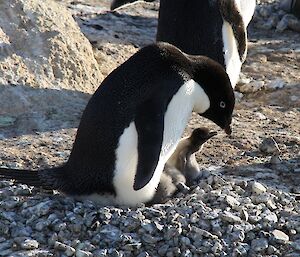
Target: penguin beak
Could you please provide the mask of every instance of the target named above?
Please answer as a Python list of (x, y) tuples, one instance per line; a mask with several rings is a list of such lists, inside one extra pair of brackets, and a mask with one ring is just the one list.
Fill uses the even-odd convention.
[(224, 128), (224, 130), (227, 135), (231, 135), (232, 131), (231, 126), (230, 128), (230, 124), (227, 124)]
[(217, 132), (213, 131), (208, 133), (207, 139), (211, 139), (210, 138), (217, 135)]

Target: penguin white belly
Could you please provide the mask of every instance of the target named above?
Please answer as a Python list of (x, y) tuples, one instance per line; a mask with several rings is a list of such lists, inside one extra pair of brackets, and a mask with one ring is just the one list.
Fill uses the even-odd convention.
[(196, 100), (201, 102), (201, 106), (197, 105), (197, 109), (205, 110), (209, 108), (209, 101), (207, 96), (199, 85), (191, 79), (183, 85), (173, 97), (167, 108), (164, 119), (164, 129), (162, 146), (158, 163), (153, 176), (148, 184), (139, 190), (135, 191), (133, 188), (134, 181), (138, 160), (138, 136), (134, 122), (131, 123), (129, 127), (125, 129), (121, 137), (120, 136), (119, 146), (116, 152), (116, 161), (115, 174), (113, 182), (116, 192), (116, 200), (118, 204), (135, 205), (142, 202), (150, 201), (153, 197), (160, 180), (161, 174), (165, 164), (174, 151), (183, 133), (195, 105)]
[(254, 0), (235, 0), (237, 7), (238, 7), (244, 22), (245, 26), (246, 27), (247, 27), (251, 20), (255, 10), (256, 5), (256, 1)]
[(234, 88), (238, 81), (242, 63), (239, 56), (237, 43), (231, 26), (228, 22), (224, 21), (224, 23), (222, 29), (222, 33), (224, 46), (223, 53), (224, 51), (224, 56), (226, 68), (226, 71), (230, 79), (233, 88)]

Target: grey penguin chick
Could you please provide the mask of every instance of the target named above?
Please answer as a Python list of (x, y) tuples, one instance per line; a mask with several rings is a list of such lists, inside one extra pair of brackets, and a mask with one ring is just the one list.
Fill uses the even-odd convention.
[(55, 189), (65, 194), (82, 199), (89, 199), (104, 204), (134, 205), (147, 202), (152, 199), (156, 191), (165, 164), (175, 150), (193, 111), (214, 122), (230, 135), (232, 116), (235, 103), (234, 94), (228, 76), (221, 65), (207, 57), (201, 56), (190, 56), (185, 54), (177, 48), (167, 43), (158, 43), (144, 47), (108, 75), (90, 99), (82, 115), (75, 140), (69, 157), (66, 163), (61, 166), (36, 171), (0, 168), (0, 177), (14, 179), (18, 183)]
[(195, 155), (198, 151), (202, 150), (203, 144), (218, 133), (216, 132), (211, 132), (206, 128), (198, 128), (194, 130), (190, 136), (181, 139), (176, 149), (169, 159), (165, 165), (156, 193), (150, 204), (157, 203), (161, 203), (166, 201), (172, 197), (177, 190), (179, 184), (183, 184), (190, 185), (199, 177), (200, 173), (200, 169), (197, 161)]
[[(192, 134), (188, 137), (181, 139), (176, 149), (167, 162), (165, 167), (167, 174), (172, 175), (174, 183), (182, 182), (190, 185), (193, 181), (199, 177), (200, 173), (200, 169), (198, 163), (196, 159), (196, 153), (202, 150), (204, 143), (217, 134), (217, 132), (211, 131), (211, 132), (206, 128), (198, 128), (193, 130)], [(176, 168), (184, 177), (183, 180), (179, 175), (179, 180), (173, 175), (168, 171), (172, 168)]]

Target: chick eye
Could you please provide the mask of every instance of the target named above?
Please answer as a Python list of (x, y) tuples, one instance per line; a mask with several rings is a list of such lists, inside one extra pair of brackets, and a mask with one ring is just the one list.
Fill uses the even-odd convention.
[(226, 106), (225, 102), (223, 101), (220, 102), (220, 107), (223, 108), (227, 107)]

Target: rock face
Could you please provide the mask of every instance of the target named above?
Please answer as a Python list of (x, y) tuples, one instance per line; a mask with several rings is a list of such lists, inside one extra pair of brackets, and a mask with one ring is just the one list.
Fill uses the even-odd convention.
[[(77, 91), (92, 94), (99, 85), (103, 77), (98, 68), (91, 45), (83, 35), (67, 9), (59, 4), (49, 0), (44, 1), (32, 0), (11, 0), (9, 1), (0, 1), (0, 96), (1, 106), (0, 115), (12, 115), (16, 116), (26, 112), (32, 112), (39, 113), (42, 108), (45, 113), (45, 105), (54, 107), (61, 102), (65, 102), (64, 96), (71, 91)], [(54, 98), (50, 96), (53, 91), (59, 90)], [(46, 105), (42, 102), (46, 100)]]
[(29, 84), (33, 87), (46, 88), (53, 88), (57, 89), (61, 88), (75, 90), (92, 93), (99, 84), (101, 77), (96, 61), (94, 60), (92, 48), (87, 40), (80, 31), (77, 25), (68, 11), (60, 5), (50, 0), (45, 1), (29, 0), (12, 0), (8, 1), (1, 1), (0, 6), (0, 29), (1, 55), (0, 74), (1, 84), (12, 84), (25, 85)]

